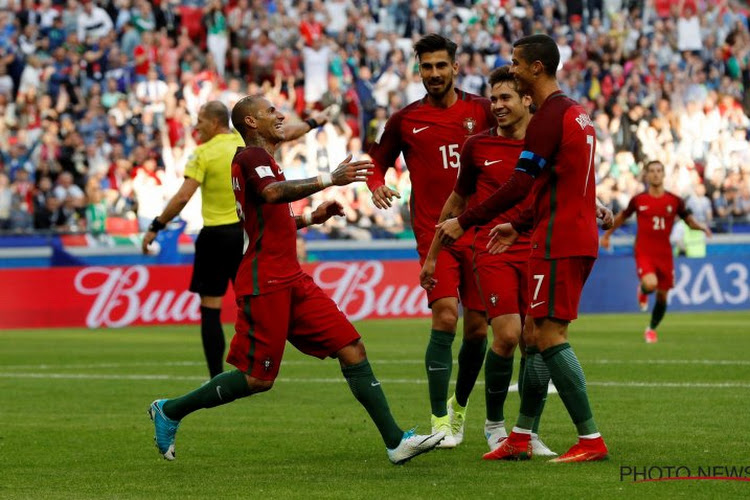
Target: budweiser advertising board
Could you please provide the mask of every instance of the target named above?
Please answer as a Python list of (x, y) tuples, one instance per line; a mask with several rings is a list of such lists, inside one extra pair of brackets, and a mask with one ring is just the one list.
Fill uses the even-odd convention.
[[(148, 266), (137, 265), (126, 267), (90, 267), (0, 270), (0, 328), (79, 327), (100, 328), (114, 328), (133, 325), (175, 324), (196, 323), (200, 318), (200, 298), (187, 290), (191, 274), (191, 266)], [(421, 317), (429, 316), (425, 294), (418, 284), (419, 265), (416, 261), (361, 261), (357, 262), (324, 262), (302, 266), (332, 298), (352, 321), (363, 319)], [(223, 304), (222, 317), (223, 322), (233, 322), (236, 314), (233, 293), (229, 292)]]

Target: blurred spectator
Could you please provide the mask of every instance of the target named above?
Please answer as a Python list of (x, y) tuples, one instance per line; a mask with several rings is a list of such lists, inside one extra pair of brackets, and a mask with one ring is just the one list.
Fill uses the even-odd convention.
[(204, 21), (207, 31), (207, 47), (213, 58), (218, 75), (223, 77), (225, 72), (226, 54), (229, 40), (228, 35), (226, 18), (223, 12), (222, 0), (210, 0), (205, 8)]
[(5, 230), (10, 229), (10, 219), (12, 204), (13, 193), (10, 187), (10, 181), (6, 173), (0, 172), (0, 230)]
[[(148, 208), (150, 191), (158, 205), (180, 185), (185, 161), (195, 146), (191, 129), (201, 105), (216, 98), (230, 106), (244, 94), (264, 92), (290, 120), (303, 120), (311, 110), (337, 103), (340, 116), (319, 133), (287, 146), (279, 152), (290, 175), (310, 176), (350, 150), (361, 155), (378, 138), (389, 115), (425, 95), (412, 52), (413, 39), (426, 31), (437, 31), (457, 41), (462, 70), (458, 77), (461, 87), (477, 93), (486, 92), (485, 78), (489, 69), (509, 63), (515, 39), (539, 31), (549, 33), (558, 43), (562, 57), (558, 78), (566, 92), (582, 102), (594, 120), (597, 136), (597, 194), (616, 211), (642, 188), (642, 162), (657, 158), (665, 164), (667, 187), (706, 211), (706, 198), (711, 202), (716, 225), (723, 231), (748, 223), (750, 168), (748, 137), (750, 101), (750, 37), (747, 5), (733, 0), (706, 2), (669, 0), (641, 1), (605, 0), (470, 2), (315, 0), (311, 2), (237, 0), (204, 2), (129, 0), (19, 0), (0, 3), (0, 171), (9, 179), (12, 196), (7, 226), (26, 231), (33, 225), (57, 229), (83, 228), (83, 207), (71, 207), (44, 192), (66, 172), (79, 189), (98, 183), (109, 214), (130, 217)], [(397, 212), (408, 227), (409, 177), (406, 171), (392, 180), (404, 194), (393, 214), (370, 213), (367, 192), (341, 188), (339, 196), (348, 218), (322, 230), (343, 237), (394, 237), (398, 232)], [(200, 215), (186, 211), (189, 228), (201, 228)], [(301, 204), (306, 211), (321, 200), (312, 198)]]
[(112, 20), (104, 9), (95, 4), (94, 0), (81, 0), (83, 8), (76, 16), (78, 41), (90, 43), (95, 42), (107, 35), (115, 28)]

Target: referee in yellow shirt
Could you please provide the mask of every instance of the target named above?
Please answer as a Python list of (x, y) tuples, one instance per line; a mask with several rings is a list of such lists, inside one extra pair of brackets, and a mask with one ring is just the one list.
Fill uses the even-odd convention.
[[(189, 290), (201, 296), (201, 335), (203, 347), (211, 378), (223, 372), (223, 363), (225, 340), (220, 318), (221, 306), (229, 281), (234, 279), (243, 255), (243, 231), (236, 212), (235, 199), (231, 184), (231, 162), (238, 148), (244, 148), (244, 142), (240, 135), (231, 130), (229, 124), (230, 116), (228, 108), (220, 101), (211, 101), (200, 108), (195, 128), (201, 143), (190, 158), (186, 167), (182, 186), (170, 200), (162, 213), (153, 220), (143, 239), (142, 246), (143, 253), (148, 254), (148, 247), (167, 223), (180, 213), (199, 187), (202, 191), (202, 216), (205, 223), (196, 240), (193, 272)], [(293, 140), (328, 121), (329, 109), (315, 114), (304, 122), (285, 124), (286, 140)]]

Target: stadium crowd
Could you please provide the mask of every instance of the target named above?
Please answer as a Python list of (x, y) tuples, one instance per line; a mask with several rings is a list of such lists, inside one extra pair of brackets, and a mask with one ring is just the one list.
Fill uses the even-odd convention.
[[(439, 32), (459, 43), (459, 89), (486, 95), (489, 71), (510, 62), (511, 42), (525, 35), (541, 32), (555, 36), (562, 56), (558, 76), (565, 92), (588, 108), (597, 128), (597, 194), (616, 213), (643, 187), (641, 170), (645, 159), (659, 159), (666, 167), (666, 188), (685, 198), (697, 219), (722, 232), (750, 219), (750, 88), (748, 8), (732, 0), (491, 0), (487, 1), (399, 0), (223, 0), (204, 2), (184, 0), (0, 0), (0, 231), (16, 232), (144, 230), (180, 185), (185, 164), (196, 144), (192, 131), (201, 104), (218, 99), (230, 107), (243, 95), (264, 92), (290, 120), (303, 120), (311, 110), (334, 106), (332, 122), (296, 141), (285, 143), (278, 154), (288, 179), (302, 178), (333, 170), (349, 151), (359, 159), (378, 138), (389, 115), (426, 93), (412, 56), (412, 42), (427, 32)], [(403, 197), (388, 212), (374, 209), (366, 185), (335, 190), (347, 217), (331, 219), (318, 231), (307, 230), (307, 237), (366, 239), (408, 236), (409, 172), (390, 170), (388, 181)], [(182, 213), (191, 231), (201, 228), (199, 196)], [(297, 213), (312, 209), (319, 201), (313, 197), (294, 206)]]

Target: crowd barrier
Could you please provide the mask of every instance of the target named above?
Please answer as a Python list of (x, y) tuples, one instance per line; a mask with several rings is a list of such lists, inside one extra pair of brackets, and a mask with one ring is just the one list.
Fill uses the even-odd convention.
[[(104, 327), (109, 328), (142, 325), (197, 323), (200, 316), (200, 299), (187, 290), (191, 272), (190, 265), (137, 265), (9, 269), (0, 269), (0, 328)], [(419, 266), (416, 260), (362, 260), (358, 261), (331, 261), (308, 264), (302, 266), (334, 300), (351, 320), (370, 319), (429, 317), (424, 291), (418, 285)], [(675, 287), (670, 294), (670, 311), (750, 309), (750, 278), (748, 257), (720, 256), (701, 259), (678, 258), (675, 262)], [(603, 255), (597, 262), (584, 290), (580, 306), (581, 313), (628, 312), (637, 311), (636, 296), (637, 279), (632, 257)], [(233, 294), (229, 291), (223, 305), (222, 321), (233, 322), (236, 312)]]

